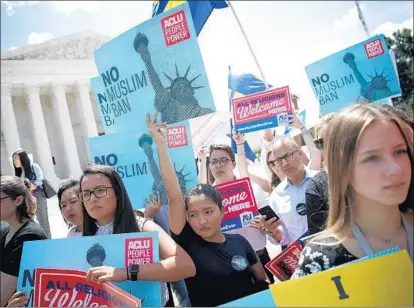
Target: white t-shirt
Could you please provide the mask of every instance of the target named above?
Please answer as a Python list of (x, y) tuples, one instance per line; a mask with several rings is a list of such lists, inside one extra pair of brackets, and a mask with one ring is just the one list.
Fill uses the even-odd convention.
[(76, 237), (80, 237), (82, 236), (82, 232), (77, 232), (76, 229), (77, 231), (77, 226), (72, 226), (69, 230), (67, 236), (67, 238)]

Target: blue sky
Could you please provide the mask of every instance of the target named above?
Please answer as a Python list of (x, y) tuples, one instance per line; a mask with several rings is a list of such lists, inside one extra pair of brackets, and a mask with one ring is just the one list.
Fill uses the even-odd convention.
[[(232, 1), (233, 5), (250, 40), (268, 82), (276, 86), (290, 85), (292, 92), (299, 95), (301, 107), (313, 109), (317, 104), (307, 80), (304, 67), (309, 64), (367, 38), (359, 21), (354, 1)], [(113, 37), (146, 20), (152, 15), (152, 1), (127, 2), (71, 1), (1, 1), (1, 52), (11, 48), (22, 47), (49, 39), (82, 31), (89, 30)], [(259, 76), (259, 72), (250, 54), (242, 35), (229, 8), (214, 11), (199, 37), (199, 41), (217, 108), (223, 110), (227, 108), (227, 68), (230, 64), (234, 72), (251, 72)], [(405, 27), (413, 28), (413, 1), (360, 1), (371, 34), (382, 33), (389, 35), (392, 31)]]

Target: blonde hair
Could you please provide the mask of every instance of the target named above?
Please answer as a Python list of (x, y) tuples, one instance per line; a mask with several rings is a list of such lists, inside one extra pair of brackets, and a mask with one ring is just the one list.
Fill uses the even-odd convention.
[(334, 117), (335, 113), (329, 113), (327, 114), (319, 120), (318, 124), (315, 125), (315, 131), (317, 136), (319, 136), (320, 131), (324, 128), (328, 126), (328, 125)]
[[(367, 127), (374, 121), (379, 120), (392, 121), (396, 124), (402, 135), (408, 147), (408, 152), (412, 168), (414, 167), (413, 160), (413, 154), (406, 134), (403, 128), (404, 124), (401, 119), (390, 113), (384, 112), (370, 106), (357, 104), (350, 107), (335, 115), (329, 125), (329, 133), (325, 141), (326, 151), (326, 164), (328, 172), (329, 206), (329, 211), (327, 221), (327, 230), (324, 234), (336, 235), (338, 239), (344, 238), (354, 223), (352, 212), (353, 194), (351, 183), (352, 174), (356, 151), (362, 135)], [(409, 208), (413, 208), (413, 180), (411, 180), (408, 197), (406, 201), (400, 205), (400, 210), (405, 211)]]

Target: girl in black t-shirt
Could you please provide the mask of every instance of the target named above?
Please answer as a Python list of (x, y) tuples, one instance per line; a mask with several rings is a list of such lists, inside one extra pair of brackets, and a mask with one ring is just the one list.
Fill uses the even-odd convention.
[(237, 234), (222, 234), (221, 229), (221, 222), (224, 212), (218, 191), (212, 186), (201, 183), (190, 190), (184, 200), (174, 168), (170, 160), (165, 144), (165, 140), (162, 130), (166, 127), (166, 123), (156, 124), (156, 113), (152, 119), (148, 118), (149, 132), (157, 146), (160, 164), (160, 170), (165, 186), (169, 202), (169, 221), (172, 236), (191, 256), (196, 266), (196, 276), (185, 279), (191, 302), (193, 306), (217, 306), (244, 297), (262, 290), (267, 289), (266, 274), (254, 250), (245, 238)]
[[(1, 257), (0, 265), (1, 285), (1, 299), (0, 306), (5, 307), (13, 294), (16, 290), (17, 282), (24, 241), (42, 240), (47, 238), (45, 231), (33, 219), (36, 206), (36, 202), (30, 191), (31, 183), (26, 179), (19, 178), (15, 176), (2, 176), (0, 185), (1, 203), (0, 220), (8, 223), (8, 226), (2, 229), (0, 233)], [(22, 298), (23, 302), (17, 304), (24, 304), (26, 298)]]

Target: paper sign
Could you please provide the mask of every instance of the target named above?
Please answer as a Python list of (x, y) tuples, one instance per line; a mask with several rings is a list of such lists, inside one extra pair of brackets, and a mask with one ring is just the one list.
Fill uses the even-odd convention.
[(53, 269), (41, 268), (37, 268), (35, 272), (34, 295), (33, 306), (36, 307), (141, 307), (141, 301), (137, 298), (127, 293), (113, 284), (109, 283), (98, 284), (94, 282), (86, 280), (86, 272), (74, 270)]
[(188, 139), (187, 130), (186, 126), (182, 125), (177, 125), (179, 126), (173, 126), (167, 127), (166, 131), (166, 135), (168, 144), (168, 148), (174, 148), (188, 146), (189, 142)]
[(295, 280), (291, 280), (278, 284), (274, 284), (270, 286), (272, 294), (277, 306), (287, 307), (288, 306), (302, 307), (319, 306), (337, 307), (340, 306), (357, 306), (361, 307), (366, 306), (374, 307), (395, 306), (413, 307), (413, 264), (406, 250), (395, 253), (389, 254), (368, 260), (341, 267), (334, 268), (330, 270), (317, 273)]
[(190, 33), (188, 27), (187, 21), (187, 17), (184, 11), (181, 10), (177, 12), (161, 19), (161, 23), (165, 40), (166, 46), (168, 47), (175, 44), (179, 43), (185, 40), (190, 38)]
[(94, 57), (99, 76), (90, 80), (105, 133), (141, 132), (147, 129), (145, 119), (146, 113), (153, 114), (158, 111), (160, 121), (172, 124), (205, 115), (215, 112), (215, 105), (201, 54), (188, 2), (162, 13), (142, 23), (123, 33), (105, 44), (94, 52)]
[(322, 116), (332, 112), (336, 112), (346, 107), (355, 103), (358, 97), (360, 101), (367, 99), (369, 103), (389, 98), (396, 97), (401, 95), (401, 90), (397, 73), (394, 67), (391, 55), (387, 47), (384, 35), (379, 35), (341, 51), (307, 66), (306, 70), (310, 84), (317, 99), (320, 105), (320, 112)]
[[(164, 184), (161, 177), (157, 148), (152, 138), (147, 134), (146, 131), (142, 133), (120, 133), (110, 134), (89, 138), (90, 159), (93, 163), (112, 167), (119, 173), (125, 186), (134, 209), (139, 209), (144, 208), (145, 200), (152, 193), (155, 197), (159, 192), (162, 205), (168, 205), (168, 200)], [(197, 184), (197, 172), (194, 154), (190, 128), (188, 121), (184, 121), (177, 124), (169, 125), (166, 132), (166, 142), (170, 157), (174, 165), (182, 193), (185, 195), (190, 188)]]
[[(120, 268), (125, 267), (125, 263), (138, 260), (139, 261), (149, 256), (151, 259), (149, 263), (155, 263), (159, 261), (159, 255), (158, 232), (139, 232), (134, 233), (79, 237), (71, 238), (34, 241), (30, 241), (24, 243), (17, 286), (17, 291), (21, 291), (25, 290), (29, 300), (28, 306), (44, 307), (49, 305), (34, 305), (35, 268), (49, 268), (63, 270), (73, 270), (87, 272), (91, 267), (102, 266), (108, 266)], [(117, 287), (137, 298), (139, 298), (143, 307), (161, 307), (161, 285), (159, 281), (127, 281), (120, 283), (112, 283)], [(149, 237), (151, 239), (152, 247), (152, 251), (147, 250)], [(59, 300), (64, 301), (63, 294)], [(69, 301), (73, 298), (67, 295)], [(131, 254), (127, 257), (130, 250)]]
[(298, 265), (298, 263), (302, 249), (302, 247), (298, 241), (295, 241), (284, 250), (272, 260), (265, 265), (267, 269), (281, 281), (289, 280)]
[(219, 306), (220, 307), (276, 307), (275, 302), (272, 296), (272, 294), (270, 290), (265, 290), (243, 298), (239, 299), (223, 305)]
[(256, 202), (249, 178), (244, 178), (228, 182), (215, 186), (220, 194), (224, 209), (224, 216), (222, 220), (222, 231), (227, 231), (244, 227), (250, 225), (256, 215), (258, 215), (258, 210)]
[(232, 104), (233, 119), (235, 128), (238, 132), (243, 133), (252, 132), (289, 124), (288, 116), (292, 111), (291, 98), (288, 86), (280, 88), (272, 89), (257, 93), (233, 99)]
[(133, 264), (144, 265), (151, 264), (153, 259), (153, 246), (152, 237), (145, 238), (139, 238), (127, 239), (125, 243), (126, 252), (125, 255), (125, 267), (128, 267)]

